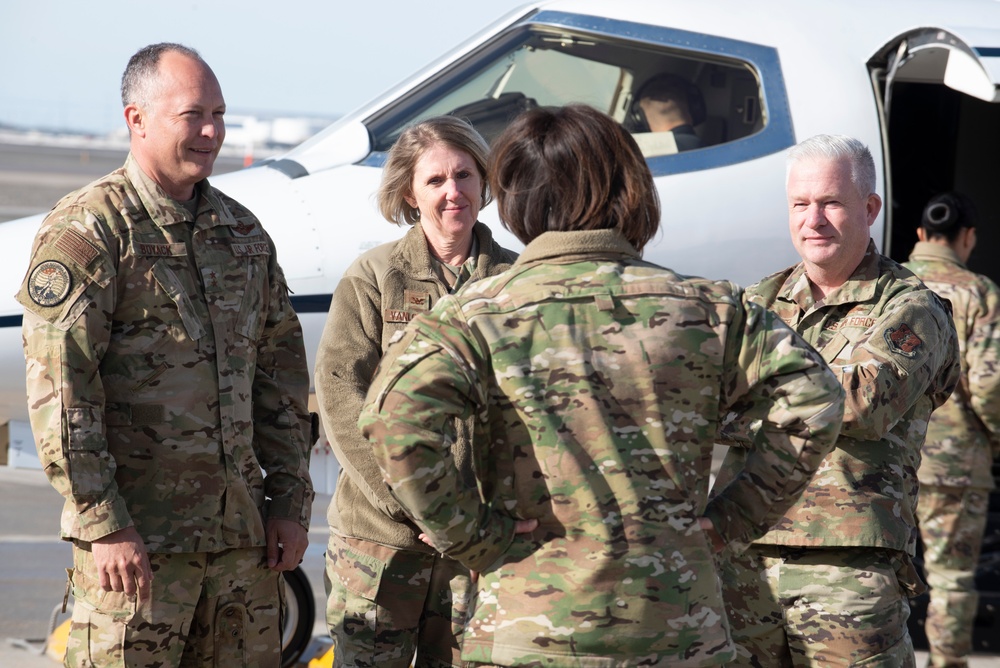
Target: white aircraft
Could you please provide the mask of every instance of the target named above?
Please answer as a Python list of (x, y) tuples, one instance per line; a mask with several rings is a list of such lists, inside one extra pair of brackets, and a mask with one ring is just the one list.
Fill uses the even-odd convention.
[[(886, 206), (871, 231), (885, 253), (903, 261), (913, 244), (922, 206), (934, 193), (954, 188), (977, 202), (984, 221), (970, 267), (1000, 280), (1000, 271), (991, 260), (1000, 248), (1000, 234), (993, 223), (1000, 163), (1000, 4), (992, 0), (766, 0), (750, 3), (737, 0), (555, 0), (528, 4), (505, 16), (435, 62), (287, 153), (240, 171), (212, 179), (212, 183), (254, 210), (274, 238), (304, 326), (309, 353), (315, 351), (332, 292), (346, 267), (360, 252), (404, 233), (381, 219), (373, 202), (386, 152), (405, 125), (438, 114), (452, 113), (470, 119), (487, 138), (494, 137), (516, 113), (527, 108), (583, 102), (605, 111), (638, 134), (646, 129), (637, 97), (644, 84), (657, 74), (670, 73), (683, 78), (701, 148), (677, 152), (675, 142), (643, 142), (663, 205), (662, 232), (644, 256), (681, 272), (747, 283), (798, 260), (788, 236), (784, 198), (785, 152), (798, 141), (820, 133), (848, 134), (866, 143), (874, 153)], [(0, 236), (7, 260), (0, 269), (4, 290), (0, 297), (0, 421), (10, 419), (12, 438), (27, 439), (19, 306), (12, 297), (25, 272), (31, 240), (41, 216), (4, 223)], [(517, 249), (521, 245), (500, 228), (493, 205), (481, 213), (504, 244)], [(319, 488), (324, 487), (321, 464), (313, 464)]]

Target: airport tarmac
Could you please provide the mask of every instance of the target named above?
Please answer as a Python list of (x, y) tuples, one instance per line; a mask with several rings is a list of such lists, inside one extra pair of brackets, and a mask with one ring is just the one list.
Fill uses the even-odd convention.
[[(106, 142), (92, 143), (34, 145), (21, 142), (6, 141), (0, 136), (0, 222), (48, 211), (63, 196), (120, 167), (128, 153), (127, 146), (109, 146)], [(243, 168), (243, 157), (232, 154), (221, 154), (216, 161), (215, 175)]]

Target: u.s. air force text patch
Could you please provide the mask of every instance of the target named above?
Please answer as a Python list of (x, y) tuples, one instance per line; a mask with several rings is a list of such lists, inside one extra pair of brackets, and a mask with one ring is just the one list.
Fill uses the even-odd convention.
[(32, 300), (37, 304), (44, 307), (53, 307), (64, 301), (70, 292), (72, 281), (70, 273), (66, 266), (56, 260), (49, 260), (39, 263), (31, 272), (27, 284), (28, 293)]
[(884, 335), (885, 339), (889, 346), (891, 351), (902, 355), (906, 357), (911, 358), (915, 356), (917, 348), (921, 346), (923, 342), (912, 330), (906, 323), (902, 323), (899, 327), (886, 329)]

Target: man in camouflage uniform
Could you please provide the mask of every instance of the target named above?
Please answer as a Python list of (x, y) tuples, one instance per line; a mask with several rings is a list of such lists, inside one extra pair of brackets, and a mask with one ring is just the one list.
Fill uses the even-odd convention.
[(1000, 448), (1000, 288), (990, 278), (970, 271), (965, 265), (976, 243), (976, 228), (970, 203), (958, 193), (945, 193), (933, 198), (925, 209), (916, 244), (906, 265), (931, 289), (951, 303), (961, 352), (962, 380), (951, 399), (931, 416), (918, 473), (920, 484), (918, 512), (926, 576), (931, 589), (925, 629), (930, 647), (930, 664), (936, 668), (966, 668), (972, 649), (972, 631), (978, 606), (975, 578), (986, 525), (989, 494), (994, 486), (992, 463)]
[[(430, 313), (417, 316), (388, 351), (371, 387), (360, 422), (394, 495), (438, 549), (479, 573), (477, 598), (463, 640), (462, 659), (477, 665), (644, 665), (719, 666), (734, 655), (711, 553), (725, 541), (745, 544), (763, 532), (792, 502), (835, 439), (842, 416), (842, 389), (825, 364), (800, 338), (764, 308), (743, 304), (740, 289), (729, 283), (687, 278), (640, 259), (641, 248), (658, 230), (659, 209), (651, 177), (636, 144), (615, 121), (587, 106), (524, 113), (494, 144), (490, 172), (502, 219), (527, 246), (511, 269), (442, 298)], [(766, 437), (748, 458), (748, 469), (706, 509), (713, 442), (721, 417), (731, 410), (760, 417)], [(477, 464), (478, 487), (465, 486), (449, 450), (453, 420), (474, 418), (473, 457)], [(551, 212), (546, 224), (531, 226), (540, 212)]]
[[(741, 657), (732, 665), (761, 667), (822, 665), (913, 666), (915, 658), (906, 623), (909, 612), (907, 598), (923, 588), (912, 564), (916, 535), (917, 470), (928, 417), (951, 394), (959, 375), (956, 337), (947, 306), (907, 270), (877, 252), (869, 231), (880, 210), (882, 200), (875, 192), (875, 167), (868, 149), (854, 138), (822, 135), (802, 142), (790, 151), (787, 186), (791, 238), (803, 261), (747, 289), (748, 300), (772, 309), (820, 352), (840, 378), (847, 393), (844, 424), (835, 450), (828, 455), (798, 501), (770, 531), (741, 555), (723, 555), (720, 560), (726, 604)], [(717, 485), (724, 485), (745, 466), (741, 451), (734, 448), (727, 455)], [(761, 437), (735, 419), (730, 425), (733, 437)]]
[(174, 44), (157, 44), (135, 53), (123, 75), (122, 96), (132, 141), (126, 165), (60, 201), (38, 230), (29, 270), (17, 298), (25, 308), (23, 331), (31, 423), (42, 464), (52, 484), (66, 497), (60, 535), (73, 543), (74, 567), (69, 580), (76, 601), (66, 655), (66, 666), (279, 666), (281, 646), (280, 571), (296, 568), (306, 547), (312, 490), (308, 474), (310, 423), (307, 411), (308, 373), (300, 328), (271, 241), (252, 213), (210, 186), (207, 180), (223, 140), (225, 104), (218, 81), (196, 51)]

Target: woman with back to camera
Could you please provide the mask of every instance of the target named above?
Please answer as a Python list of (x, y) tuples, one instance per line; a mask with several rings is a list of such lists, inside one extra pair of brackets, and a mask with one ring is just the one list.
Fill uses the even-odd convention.
[[(712, 554), (726, 542), (744, 542), (764, 532), (791, 504), (836, 438), (843, 415), (843, 389), (819, 356), (772, 313), (744, 301), (733, 283), (687, 278), (641, 259), (642, 249), (659, 230), (660, 208), (652, 177), (635, 141), (609, 116), (589, 107), (573, 105), (558, 109), (535, 109), (520, 115), (494, 143), (489, 172), (502, 223), (527, 245), (512, 269), (442, 298), (429, 314), (419, 316), (391, 347), (374, 381), (360, 423), (395, 495), (435, 546), (480, 574), (461, 656), (472, 666), (719, 666), (734, 655)], [(747, 457), (754, 462), (709, 505), (707, 495), (714, 436), (723, 415), (747, 409), (762, 422), (762, 443)], [(480, 492), (467, 484), (438, 435), (443, 426), (468, 415), (476, 420), (472, 443)]]
[(944, 193), (931, 199), (924, 210), (917, 242), (906, 265), (930, 288), (951, 302), (961, 355), (962, 380), (949, 400), (931, 415), (918, 474), (920, 486), (917, 513), (924, 550), (924, 569), (931, 592), (925, 627), (930, 649), (930, 666), (956, 668), (968, 665), (978, 601), (974, 580), (985, 532), (989, 492), (993, 488), (992, 461), (1000, 452), (1000, 291), (990, 278), (970, 271), (966, 264), (976, 243), (975, 213), (969, 199), (959, 193)]
[[(341, 468), (328, 516), (331, 530), (326, 558), (327, 624), (335, 645), (335, 665), (386, 668), (410, 666), (459, 666), (459, 640), (465, 621), (470, 572), (458, 562), (442, 556), (418, 539), (419, 531), (385, 487), (370, 444), (358, 431), (357, 420), (373, 374), (391, 338), (416, 315), (429, 309), (438, 299), (472, 281), (501, 272), (516, 259), (516, 254), (499, 246), (476, 216), (491, 199), (486, 178), (487, 144), (469, 123), (446, 115), (427, 120), (405, 129), (388, 154), (378, 195), (379, 208), (388, 222), (412, 225), (406, 236), (363, 253), (346, 271), (335, 291), (316, 360), (316, 389), (323, 421)], [(451, 455), (469, 483), (475, 486), (468, 446), (469, 424), (459, 421), (443, 429)]]

